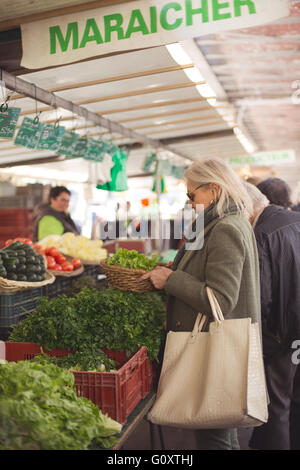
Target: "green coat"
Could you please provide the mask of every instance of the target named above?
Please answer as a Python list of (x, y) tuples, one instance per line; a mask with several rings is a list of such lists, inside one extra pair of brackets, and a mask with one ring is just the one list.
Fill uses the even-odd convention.
[[(192, 331), (198, 312), (208, 315), (212, 320), (211, 310), (205, 288), (208, 285), (213, 291), (220, 305), (225, 318), (228, 319), (250, 317), (252, 321), (261, 323), (260, 288), (259, 265), (256, 242), (253, 230), (246, 217), (234, 211), (221, 218), (216, 217), (204, 226), (204, 240), (203, 247), (199, 250), (192, 251), (186, 250), (174, 272), (169, 276), (165, 288), (168, 294), (167, 309), (167, 330), (178, 331)], [(175, 259), (173, 264), (177, 264)]]

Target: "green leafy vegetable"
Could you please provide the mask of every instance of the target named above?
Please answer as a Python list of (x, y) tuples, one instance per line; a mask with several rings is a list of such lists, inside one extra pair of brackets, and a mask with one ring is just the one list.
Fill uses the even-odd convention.
[(12, 362), (4, 362), (0, 364), (0, 450), (85, 450), (95, 438), (102, 447), (112, 446), (116, 439), (115, 435), (121, 432), (122, 426), (101, 412), (95, 404), (83, 397), (78, 397), (73, 389), (74, 383), (74, 375), (50, 363), (34, 361), (21, 361), (16, 363)]
[(112, 257), (108, 258), (107, 263), (109, 265), (116, 265), (129, 268), (138, 269), (149, 271), (153, 269), (158, 265), (159, 259), (158, 255), (152, 255), (151, 260), (144, 254), (140, 254), (135, 250), (130, 250), (119, 248)]
[(108, 358), (104, 352), (94, 345), (82, 345), (79, 350), (62, 357), (50, 356), (42, 352), (41, 355), (36, 356), (33, 360), (42, 363), (51, 363), (68, 370), (83, 371), (105, 372), (106, 371), (116, 370), (118, 364), (117, 361)]
[(157, 359), (163, 335), (163, 325), (165, 318), (164, 304), (159, 295), (154, 292), (139, 293), (108, 288), (101, 290), (85, 288), (71, 298), (63, 295), (51, 300), (43, 298), (34, 312), (29, 313), (23, 321), (14, 326), (8, 341), (33, 342), (43, 346), (48, 350), (55, 348), (72, 350), (79, 353), (85, 345), (92, 351), (100, 350), (104, 347), (117, 351), (125, 350), (129, 355), (137, 351), (138, 347), (145, 345), (147, 347), (149, 359), (153, 360)]

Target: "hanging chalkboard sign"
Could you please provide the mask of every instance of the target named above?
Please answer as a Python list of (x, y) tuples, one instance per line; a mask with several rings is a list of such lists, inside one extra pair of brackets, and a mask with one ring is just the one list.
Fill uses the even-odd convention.
[(65, 131), (65, 128), (61, 126), (49, 124), (45, 124), (40, 139), (37, 146), (38, 149), (42, 149), (55, 151), (60, 147), (62, 140), (63, 135)]
[(36, 148), (40, 138), (44, 125), (40, 123), (38, 117), (32, 119), (28, 118), (24, 118), (20, 128), (14, 141), (15, 145), (19, 145), (28, 148), (32, 149)]
[(0, 106), (0, 138), (13, 138), (17, 124), (17, 123), (21, 109), (19, 108), (12, 107), (8, 108), (7, 104), (5, 104)]

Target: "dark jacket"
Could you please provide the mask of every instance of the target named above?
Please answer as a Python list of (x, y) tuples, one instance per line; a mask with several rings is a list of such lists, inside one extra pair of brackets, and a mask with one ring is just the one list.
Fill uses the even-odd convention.
[(267, 206), (259, 217), (254, 230), (258, 248), (260, 267), (261, 291), (262, 323), (264, 350), (265, 356), (272, 356), (290, 348), (293, 339), (300, 339), (300, 214), (296, 212), (287, 210), (275, 205)]
[(219, 218), (214, 207), (205, 212), (204, 227), (204, 241), (201, 249), (193, 250), (186, 250), (186, 244), (182, 247), (174, 261), (173, 268), (174, 272), (170, 275), (165, 287), (168, 294), (167, 311), (167, 330), (178, 331), (192, 331), (198, 312), (208, 315), (211, 319), (211, 310), (206, 291), (206, 286), (211, 287), (214, 292), (226, 319), (249, 317), (260, 324), (260, 290), (258, 257), (256, 243), (253, 229), (245, 216), (238, 214), (235, 206), (230, 208), (224, 217)]

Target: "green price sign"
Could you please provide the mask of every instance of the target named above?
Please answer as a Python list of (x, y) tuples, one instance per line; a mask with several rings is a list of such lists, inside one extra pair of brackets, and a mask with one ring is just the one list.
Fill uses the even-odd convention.
[(44, 125), (40, 123), (38, 118), (32, 119), (28, 118), (24, 118), (20, 128), (14, 141), (15, 145), (23, 146), (27, 148), (34, 149), (36, 148), (40, 138)]
[(62, 140), (63, 135), (65, 131), (65, 128), (61, 126), (57, 126), (49, 124), (45, 124), (40, 139), (37, 146), (38, 149), (42, 149), (55, 151), (60, 147)]
[(79, 137), (75, 145), (72, 153), (72, 157), (75, 158), (84, 158), (87, 152), (88, 146), (88, 139), (85, 137)]
[(102, 162), (104, 157), (103, 146), (103, 145), (102, 141), (89, 138), (88, 141), (87, 152), (84, 158), (91, 161)]
[(61, 143), (57, 151), (60, 154), (65, 155), (69, 157), (73, 157), (73, 152), (78, 139), (79, 139), (79, 135), (72, 131), (68, 131), (66, 129), (62, 137)]
[(19, 108), (15, 108), (13, 107), (9, 108), (2, 106), (0, 108), (0, 138), (13, 138), (17, 123), (21, 109)]

